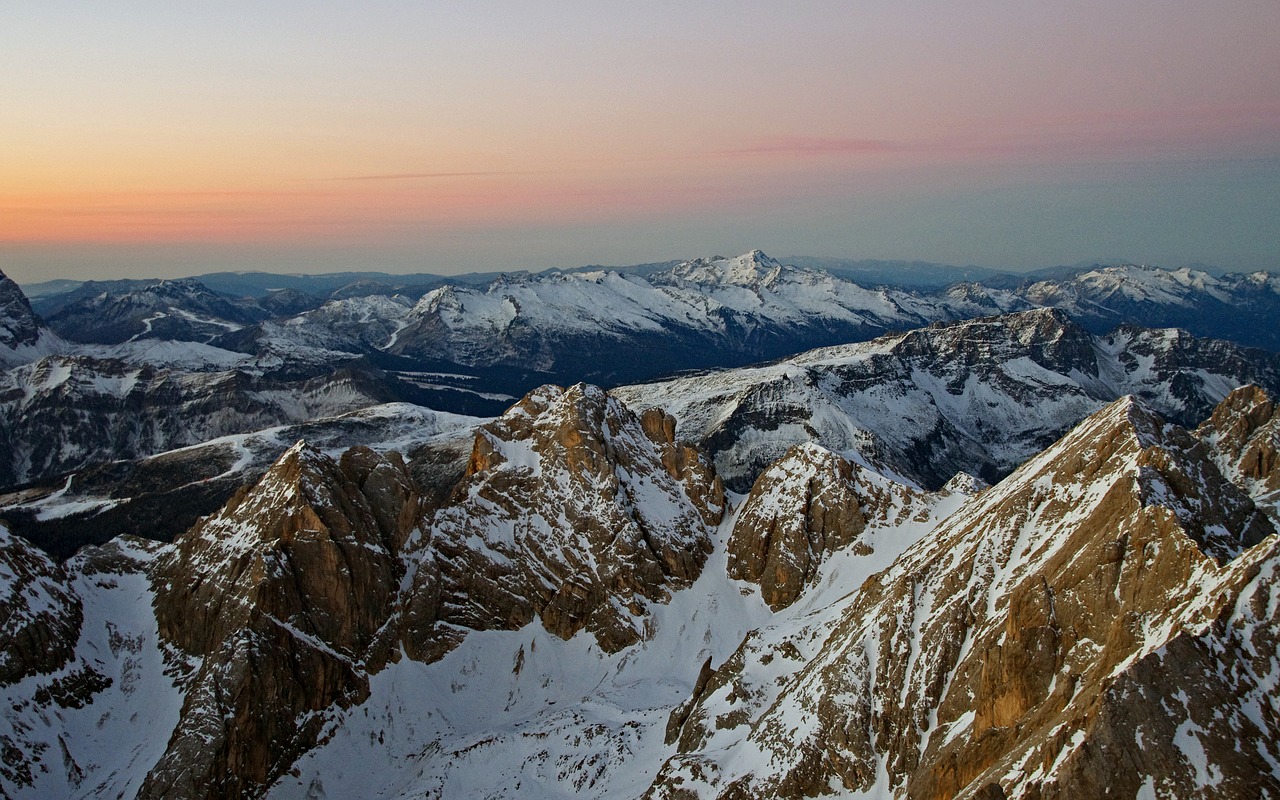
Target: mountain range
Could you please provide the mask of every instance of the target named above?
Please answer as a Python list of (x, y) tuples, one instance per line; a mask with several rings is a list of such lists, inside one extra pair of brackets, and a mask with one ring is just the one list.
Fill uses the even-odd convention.
[(866, 287), (818, 264), (786, 266), (756, 251), (737, 258), (513, 276), (389, 290), (338, 275), (332, 288), (261, 281), (279, 290), (232, 298), (196, 281), (133, 284), (31, 301), (0, 276), (0, 686), (0, 796), (188, 798), (489, 797), (906, 797), (910, 798), (1255, 797), (1280, 794), (1280, 667), (1276, 594), (1280, 516), (1280, 356), (1274, 350), (1277, 279), (1119, 266), (1020, 283)]

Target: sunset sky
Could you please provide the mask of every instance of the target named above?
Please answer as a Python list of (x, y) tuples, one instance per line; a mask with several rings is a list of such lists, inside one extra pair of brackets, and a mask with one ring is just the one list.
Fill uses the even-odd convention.
[(0, 9), (0, 269), (22, 283), (56, 278), (165, 277), (217, 270), (440, 272), (633, 263), (762, 249), (770, 253), (922, 260), (1021, 269), (1100, 258), (1172, 265), (1201, 262), (1237, 269), (1280, 268), (1280, 1), (1186, 2), (568, 2), (22, 2)]

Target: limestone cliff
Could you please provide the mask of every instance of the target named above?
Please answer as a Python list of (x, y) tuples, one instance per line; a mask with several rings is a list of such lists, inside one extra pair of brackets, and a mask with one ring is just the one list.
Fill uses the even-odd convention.
[(284, 454), (258, 484), (241, 492), (220, 512), (189, 531), (154, 565), (155, 607), (161, 634), (190, 669), (181, 717), (163, 757), (149, 775), (140, 797), (254, 797), (318, 739), (327, 707), (358, 702), (367, 692), (368, 673), (377, 670), (394, 648), (394, 631), (387, 627), (402, 571), (394, 552), (413, 524), (416, 500), (402, 462), (363, 449), (348, 453), (340, 464), (300, 442)]
[(689, 585), (698, 575), (711, 548), (708, 526), (717, 523), (725, 505), (724, 492), (705, 458), (674, 440), (673, 421), (659, 413), (640, 418), (598, 388), (580, 385), (567, 389), (549, 386), (533, 391), (502, 417), (478, 431), (466, 475), (431, 520), (412, 557), (416, 572), (407, 605), (405, 643), (410, 656), (430, 660), (439, 656), (469, 630), (518, 628), (537, 618), (552, 632), (567, 639), (585, 628), (605, 650), (614, 651), (643, 639), (647, 605), (666, 600), (671, 590)]

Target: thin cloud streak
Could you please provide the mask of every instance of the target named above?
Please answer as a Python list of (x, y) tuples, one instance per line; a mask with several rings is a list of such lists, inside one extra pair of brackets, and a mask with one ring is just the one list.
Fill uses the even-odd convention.
[(463, 177), (484, 177), (529, 175), (538, 173), (523, 171), (471, 171), (469, 172), (429, 172), (407, 173), (393, 173), (334, 177), (319, 179), (327, 181), (390, 181)]
[(784, 155), (807, 156), (874, 154), (902, 152), (912, 148), (904, 144), (885, 140), (854, 138), (802, 137), (780, 137), (766, 140), (754, 146), (718, 151), (720, 155), (744, 156), (763, 155)]

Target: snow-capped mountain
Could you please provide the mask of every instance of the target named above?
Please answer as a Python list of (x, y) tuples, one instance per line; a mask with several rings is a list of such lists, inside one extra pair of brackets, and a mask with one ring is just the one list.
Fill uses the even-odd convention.
[(744, 492), (763, 468), (795, 444), (814, 440), (836, 451), (856, 454), (923, 486), (939, 487), (960, 470), (994, 481), (1103, 405), (1125, 394), (1140, 395), (1166, 416), (1186, 425), (1199, 420), (1234, 387), (1249, 382), (1280, 390), (1280, 357), (1222, 342), (1198, 339), (1180, 331), (1120, 328), (1105, 336), (1092, 336), (1057, 310), (1037, 310), (929, 327), (864, 343), (814, 350), (774, 364), (619, 388), (614, 393), (635, 407), (661, 406), (679, 420), (684, 434), (714, 452), (719, 473), (729, 486)]
[(896, 289), (867, 289), (823, 271), (784, 266), (757, 250), (736, 258), (698, 259), (646, 274), (604, 270), (508, 275), (482, 286), (450, 285), (433, 290), (414, 303), (401, 296), (361, 296), (334, 300), (321, 308), (287, 320), (266, 323), (220, 341), (250, 352), (288, 352), (310, 347), (351, 354), (380, 350), (410, 358), (449, 361), (469, 367), (500, 365), (534, 369), (573, 380), (588, 378), (612, 383), (683, 369), (746, 363), (836, 341), (856, 340), (937, 320), (957, 319), (1030, 307), (1010, 292), (973, 286), (934, 297)]
[[(393, 351), (426, 356), (435, 347), (448, 347), (448, 358), (465, 363), (507, 363), (530, 358), (543, 371), (561, 371), (577, 363), (595, 364), (615, 378), (667, 369), (706, 367), (713, 363), (745, 363), (836, 340), (863, 339), (880, 332), (971, 315), (972, 308), (958, 313), (942, 302), (899, 291), (866, 289), (826, 273), (783, 266), (757, 250), (734, 259), (694, 260), (645, 278), (609, 272), (560, 274), (491, 285), (486, 291), (446, 287), (424, 297), (414, 309), (413, 321), (397, 338)], [(984, 313), (999, 313), (1004, 303), (1022, 307), (1016, 297), (989, 295)]]
[(46, 355), (63, 351), (68, 345), (45, 326), (40, 318), (34, 313), (28, 300), (17, 284), (0, 272), (0, 370), (34, 360)]
[(1017, 293), (1031, 304), (1062, 309), (1094, 332), (1103, 333), (1124, 322), (1147, 327), (1179, 327), (1198, 335), (1234, 341), (1250, 346), (1280, 350), (1280, 331), (1273, 322), (1280, 317), (1280, 279), (1271, 273), (1233, 274), (1216, 277), (1202, 271), (1187, 268), (1167, 270), (1149, 266), (1122, 265), (1092, 269), (1066, 279), (1037, 281), (1021, 288)]
[[(409, 292), (367, 284), (304, 295), (305, 283), (237, 305), (252, 310), (235, 320), (190, 282), (154, 283), (52, 303), (91, 338), (94, 312), (109, 343), (66, 342), (47, 330), (15, 284), (0, 283), (0, 556), (0, 797), (278, 798), (851, 796), (896, 798), (1253, 797), (1280, 794), (1276, 579), (1280, 566), (1280, 355), (1172, 330), (1111, 324), (1159, 312), (1237, 304), (1240, 330), (1268, 312), (1274, 279), (1108, 268), (1006, 290), (968, 282), (933, 292), (865, 288), (821, 270), (790, 267), (757, 252), (643, 268), (506, 276)], [(614, 389), (530, 384), (554, 375), (666, 379)], [(779, 355), (786, 361), (669, 378), (676, 368), (729, 366)]]
[(611, 384), (686, 369), (738, 365), (924, 325), (1039, 307), (1061, 308), (1095, 333), (1106, 333), (1119, 324), (1185, 328), (1198, 335), (1280, 350), (1272, 322), (1280, 311), (1280, 281), (1267, 272), (1213, 276), (1199, 270), (1122, 265), (1070, 271), (1062, 277), (1020, 282), (1013, 276), (932, 265), (926, 285), (912, 280), (923, 265), (881, 263), (869, 272), (850, 268), (853, 262), (799, 258), (800, 267), (780, 263), (757, 250), (734, 258), (715, 257), (640, 268), (604, 268), (457, 277), (415, 276), (415, 286), (384, 275), (280, 276), (273, 282), (285, 288), (266, 293), (271, 276), (259, 276), (243, 286), (225, 275), (208, 276), (208, 280), (253, 293), (256, 299), (234, 299), (208, 290), (197, 280), (87, 284), (67, 293), (39, 298), (55, 328), (76, 341), (112, 342), (151, 337), (217, 342), (247, 352), (302, 353), (312, 349), (349, 356), (379, 351), (473, 367), (497, 364), (535, 369), (569, 382), (586, 378)]
[(787, 266), (756, 250), (735, 258), (694, 259), (661, 269), (633, 271), (591, 270), (502, 275), (484, 285), (449, 284), (430, 291), (414, 303), (405, 295), (373, 295), (336, 299), (319, 309), (252, 328), (222, 340), (248, 352), (286, 352), (317, 348), (333, 353), (357, 354), (384, 351), (405, 357), (457, 363), (463, 367), (501, 366), (531, 368), (569, 382), (584, 379), (614, 384), (683, 370), (741, 365), (828, 345), (862, 340), (939, 321), (953, 321), (1042, 307), (1061, 308), (1099, 335), (1125, 323), (1154, 327), (1184, 327), (1196, 334), (1280, 350), (1271, 322), (1280, 312), (1280, 282), (1268, 274), (1214, 276), (1188, 269), (1173, 271), (1147, 267), (1109, 267), (1007, 289), (965, 282), (938, 289), (866, 288), (848, 278), (822, 269)]
[(85, 356), (52, 356), (0, 373), (0, 440), (8, 444), (0, 461), (0, 488), (77, 470), (94, 463), (136, 458), (201, 443), (217, 437), (329, 416), (393, 400), (384, 385), (350, 370), (307, 381), (285, 382), (262, 378), (241, 370), (198, 372), (131, 364), (115, 359), (98, 359)]

